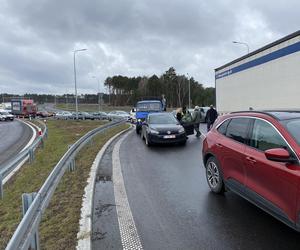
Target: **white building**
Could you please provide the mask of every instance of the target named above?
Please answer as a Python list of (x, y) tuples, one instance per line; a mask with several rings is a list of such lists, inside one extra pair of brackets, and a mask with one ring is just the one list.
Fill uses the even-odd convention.
[(216, 104), (216, 108), (220, 113), (233, 111), (248, 110), (251, 106), (254, 110), (273, 109), (300, 109), (300, 30), (296, 32), (235, 60), (220, 67), (215, 70)]

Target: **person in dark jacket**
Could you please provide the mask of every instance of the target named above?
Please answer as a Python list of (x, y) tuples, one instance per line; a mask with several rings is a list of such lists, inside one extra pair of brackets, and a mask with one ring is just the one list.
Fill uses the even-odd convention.
[(207, 111), (205, 119), (207, 123), (207, 133), (211, 128), (211, 127), (215, 121), (217, 119), (218, 115), (217, 111), (214, 109), (213, 105), (210, 105), (210, 109)]

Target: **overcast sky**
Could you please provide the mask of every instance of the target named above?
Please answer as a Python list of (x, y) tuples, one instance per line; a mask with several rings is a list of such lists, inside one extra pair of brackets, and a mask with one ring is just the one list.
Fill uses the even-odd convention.
[(98, 90), (97, 81), (93, 76), (98, 78), (103, 92), (103, 83), (106, 77), (119, 74), (130, 76), (161, 74), (172, 66), (181, 74), (188, 73), (205, 86), (214, 86), (214, 69), (245, 54), (247, 50), (245, 46), (231, 43), (234, 40), (247, 42), (253, 51), (279, 38), (299, 30), (300, 17), (299, 13), (300, 1), (296, 0), (288, 1), (241, 0), (237, 1), (181, 0), (58, 0), (0, 0), (0, 92), (19, 94), (30, 93), (74, 93), (73, 50), (84, 48), (89, 50), (76, 54), (77, 76), (79, 93), (94, 93)]

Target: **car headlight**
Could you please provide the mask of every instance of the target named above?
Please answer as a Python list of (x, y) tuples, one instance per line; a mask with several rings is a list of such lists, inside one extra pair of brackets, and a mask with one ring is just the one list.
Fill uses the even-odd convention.
[(138, 119), (138, 122), (141, 122), (141, 119)]
[(154, 134), (158, 134), (160, 133), (156, 130), (151, 128), (149, 129), (149, 133)]
[(186, 132), (185, 131), (185, 130), (182, 126), (178, 131), (180, 133)]

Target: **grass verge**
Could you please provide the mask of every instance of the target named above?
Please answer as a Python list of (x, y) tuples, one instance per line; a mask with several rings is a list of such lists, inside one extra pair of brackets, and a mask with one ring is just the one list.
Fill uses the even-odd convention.
[[(101, 107), (101, 111), (108, 112), (115, 110), (120, 110), (128, 112), (133, 108), (129, 106), (114, 106), (102, 105)], [(97, 104), (79, 104), (79, 107), (78, 107), (80, 111), (93, 112), (97, 112), (99, 109), (99, 105)], [(58, 104), (57, 103), (56, 108), (63, 110), (71, 111), (75, 111), (75, 105), (72, 103), (68, 104)]]
[[(38, 191), (58, 161), (63, 155), (66, 152), (68, 145), (73, 143), (86, 133), (102, 124), (100, 121), (63, 121), (49, 120), (47, 125), (49, 130), (48, 138), (45, 142), (44, 149), (40, 149), (36, 152), (34, 164), (25, 164), (9, 181), (4, 187), (4, 198), (0, 202), (0, 249), (4, 249), (20, 221), (22, 217), (22, 211), (21, 196), (24, 192), (29, 193)], [(47, 242), (47, 232), (40, 237)], [(78, 172), (80, 172), (79, 168), (80, 158), (77, 164)], [(50, 249), (60, 249), (56, 247), (54, 248), (47, 248)], [(72, 175), (78, 173), (76, 171), (71, 174)], [(68, 172), (64, 178), (68, 176)]]

